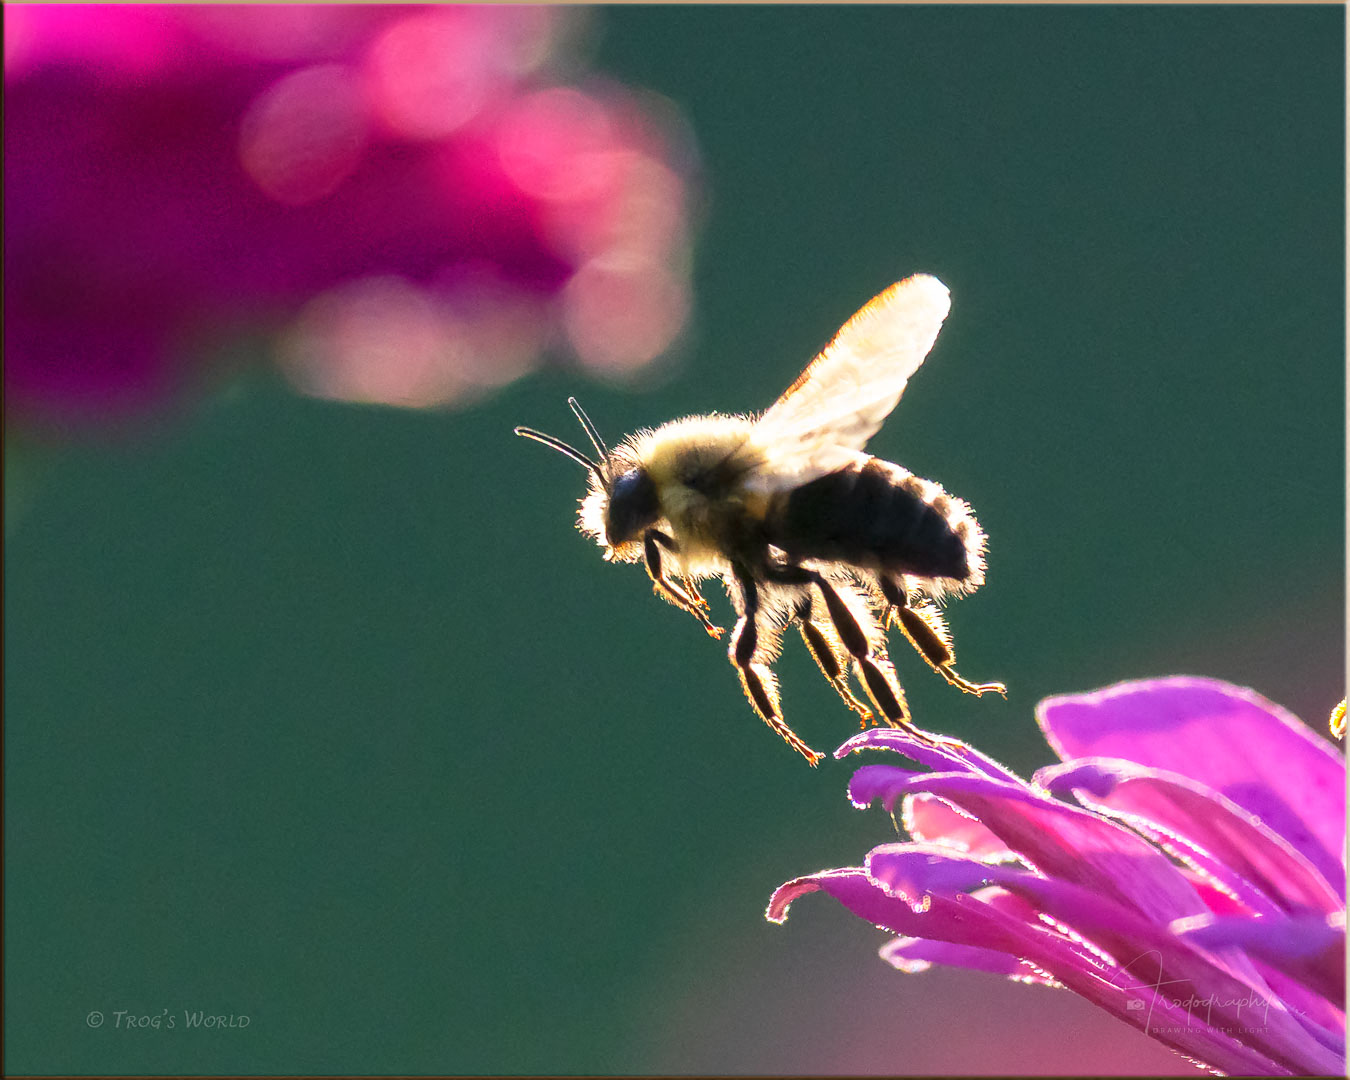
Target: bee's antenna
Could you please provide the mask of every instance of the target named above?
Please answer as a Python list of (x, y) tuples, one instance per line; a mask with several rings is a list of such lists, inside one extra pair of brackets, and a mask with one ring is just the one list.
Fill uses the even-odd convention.
[(557, 438), (527, 427), (519, 426), (513, 429), (515, 434), (535, 440), (560, 452), (582, 465), (592, 472), (599, 478), (603, 480), (603, 475), (599, 465), (574, 448)]
[(568, 404), (584, 428), (601, 461), (608, 458), (609, 452), (593, 423), (574, 397), (569, 397)]

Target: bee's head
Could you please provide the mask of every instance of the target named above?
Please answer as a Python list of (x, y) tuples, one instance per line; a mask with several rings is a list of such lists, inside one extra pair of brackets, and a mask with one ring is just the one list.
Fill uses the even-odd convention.
[(606, 490), (606, 497), (602, 510), (604, 537), (608, 547), (615, 548), (638, 540), (646, 529), (655, 524), (661, 515), (656, 486), (647, 470), (639, 465), (623, 470), (608, 483)]
[(656, 523), (661, 514), (655, 483), (646, 469), (620, 452), (610, 453), (587, 415), (573, 397), (567, 402), (582, 425), (599, 458), (594, 460), (557, 438), (526, 427), (514, 428), (516, 434), (536, 440), (564, 454), (586, 467), (589, 474), (589, 492), (582, 501), (579, 519), (580, 528), (605, 548), (605, 558), (626, 561), (639, 557), (641, 549), (637, 542), (647, 528)]

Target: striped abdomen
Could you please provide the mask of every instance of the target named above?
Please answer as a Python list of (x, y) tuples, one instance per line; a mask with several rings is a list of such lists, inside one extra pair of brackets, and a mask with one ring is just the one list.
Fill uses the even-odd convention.
[(837, 561), (864, 568), (923, 577), (953, 579), (973, 587), (983, 578), (980, 551), (983, 539), (966, 504), (946, 494), (940, 487), (890, 463), (871, 457), (845, 469), (818, 478), (779, 497), (765, 521), (769, 542), (783, 549), (791, 560), (813, 559)]

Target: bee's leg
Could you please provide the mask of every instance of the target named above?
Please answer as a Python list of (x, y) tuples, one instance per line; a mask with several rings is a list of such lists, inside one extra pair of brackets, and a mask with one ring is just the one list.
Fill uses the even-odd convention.
[(810, 748), (783, 720), (780, 709), (775, 677), (767, 665), (755, 662), (758, 654), (762, 654), (758, 589), (752, 577), (738, 571), (736, 575), (742, 598), (742, 612), (730, 639), (729, 657), (738, 672), (745, 694), (760, 717), (813, 767), (825, 756)]
[(661, 562), (660, 547), (665, 546), (668, 550), (676, 551), (674, 541), (657, 530), (651, 529), (646, 532), (644, 538), (644, 552), (646, 569), (653, 582), (654, 591), (673, 604), (694, 616), (712, 637), (720, 638), (724, 631), (710, 622), (706, 613), (707, 605), (697, 593), (691, 594), (665, 576)]
[(879, 574), (879, 580), (883, 595), (891, 606), (892, 615), (910, 642), (923, 658), (950, 683), (964, 691), (978, 696), (988, 692), (997, 693), (1006, 697), (1006, 687), (1000, 683), (975, 684), (961, 677), (953, 668), (954, 655), (949, 632), (937, 609), (927, 605), (923, 608), (909, 607), (909, 597), (903, 584)]
[(708, 605), (699, 591), (693, 578), (681, 575), (681, 581), (685, 590), (695, 603), (698, 608), (705, 611), (708, 610)]
[(812, 601), (804, 597), (798, 604), (795, 615), (804, 642), (826, 679), (849, 707), (860, 715), (861, 720), (860, 727), (876, 723), (872, 712), (853, 695), (848, 687), (844, 671), (847, 656), (841, 657), (843, 650), (836, 636), (832, 641), (821, 623), (812, 620)]
[(869, 696), (888, 724), (893, 727), (905, 727), (915, 732), (904, 697), (891, 665), (882, 657), (874, 654), (868, 635), (858, 618), (831, 583), (817, 571), (798, 566), (783, 566), (770, 569), (770, 579), (785, 584), (813, 584), (819, 589), (838, 638), (858, 668)]

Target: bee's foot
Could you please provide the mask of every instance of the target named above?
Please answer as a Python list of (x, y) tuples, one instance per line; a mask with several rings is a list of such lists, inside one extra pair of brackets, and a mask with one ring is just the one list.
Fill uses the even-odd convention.
[(950, 683), (965, 692), (978, 696), (982, 696), (986, 693), (996, 693), (1007, 699), (1007, 690), (1004, 684), (996, 682), (980, 684), (972, 683), (958, 675), (953, 669), (949, 663), (934, 665), (939, 672)]
[(921, 742), (940, 749), (950, 750), (963, 746), (960, 740), (916, 727), (912, 724), (907, 724), (903, 727), (909, 734)]

